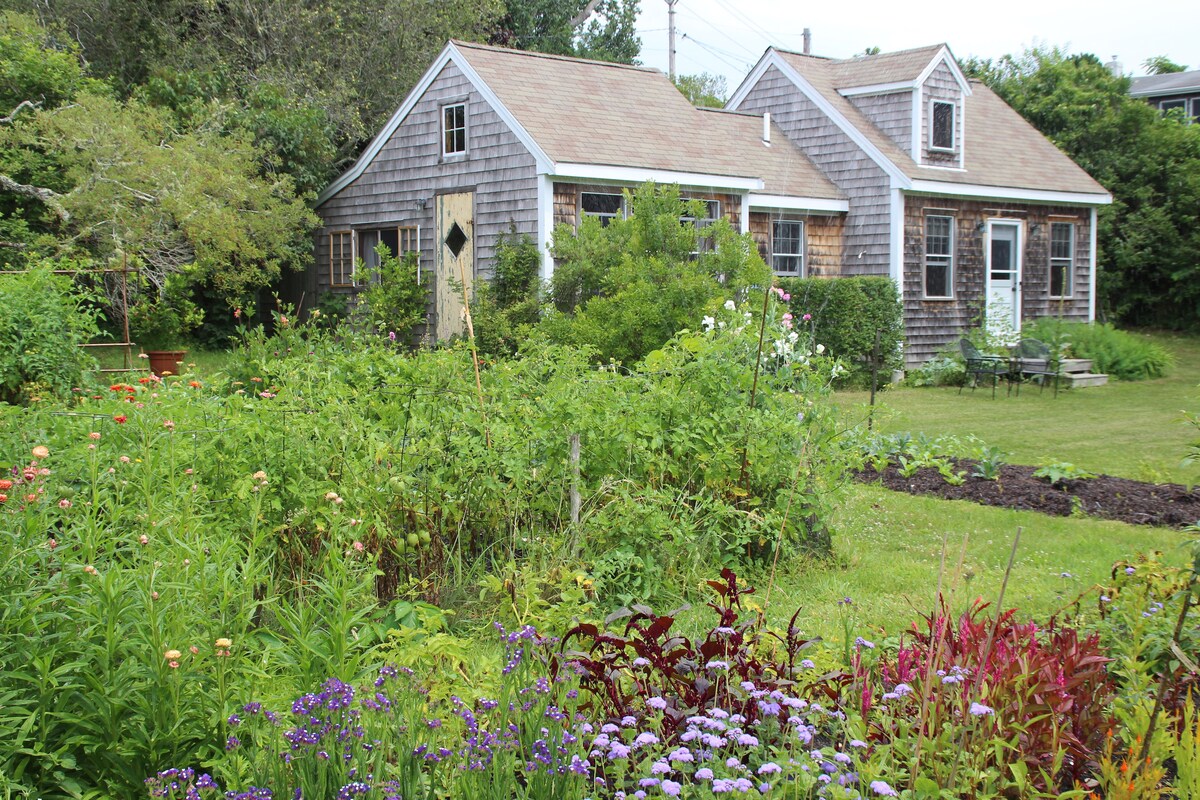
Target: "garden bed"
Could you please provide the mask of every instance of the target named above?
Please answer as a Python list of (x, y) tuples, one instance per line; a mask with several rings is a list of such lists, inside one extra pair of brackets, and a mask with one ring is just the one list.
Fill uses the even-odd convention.
[(1033, 476), (1036, 466), (1002, 465), (997, 480), (984, 479), (973, 474), (978, 462), (968, 459), (951, 459), (955, 473), (965, 473), (965, 480), (959, 485), (952, 485), (936, 467), (921, 467), (909, 476), (902, 475), (896, 464), (889, 464), (881, 473), (869, 466), (855, 474), (855, 479), (864, 483), (878, 483), (888, 489), (915, 494), (933, 495), (945, 499), (967, 500), (982, 504), (1063, 516), (1080, 513), (1135, 524), (1180, 528), (1200, 521), (1200, 493), (1177, 484), (1156, 484), (1105, 475), (1061, 481), (1053, 485), (1046, 479)]

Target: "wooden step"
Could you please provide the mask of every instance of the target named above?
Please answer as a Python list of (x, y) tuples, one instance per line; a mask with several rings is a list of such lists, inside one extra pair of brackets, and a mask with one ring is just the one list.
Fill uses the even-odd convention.
[[(1092, 360), (1086, 359), (1065, 359), (1061, 362), (1060, 371), (1067, 374), (1084, 373), (1090, 373), (1093, 364)], [(1041, 359), (1021, 359), (1022, 364), (1040, 369), (1044, 369), (1047, 360)]]
[(1062, 376), (1062, 388), (1082, 388), (1107, 385), (1109, 375), (1086, 372), (1080, 372), (1078, 373), (1067, 373)]

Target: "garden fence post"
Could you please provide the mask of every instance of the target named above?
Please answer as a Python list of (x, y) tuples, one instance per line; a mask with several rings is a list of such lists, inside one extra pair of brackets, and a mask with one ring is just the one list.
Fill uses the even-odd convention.
[(571, 522), (574, 527), (579, 524), (580, 512), (580, 493), (579, 489), (580, 471), (580, 434), (571, 434), (569, 438), (570, 448), (570, 461), (572, 473), (570, 496), (570, 505)]

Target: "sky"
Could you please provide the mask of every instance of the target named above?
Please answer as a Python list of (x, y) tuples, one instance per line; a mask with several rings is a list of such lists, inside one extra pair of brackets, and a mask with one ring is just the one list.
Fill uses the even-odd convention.
[[(812, 54), (837, 58), (852, 57), (875, 45), (886, 52), (945, 42), (959, 60), (972, 56), (994, 59), (1006, 54), (1019, 54), (1034, 45), (1059, 46), (1072, 53), (1091, 52), (1107, 63), (1115, 54), (1126, 74), (1144, 75), (1144, 60), (1161, 54), (1192, 69), (1200, 69), (1200, 3), (1195, 0), (1146, 0), (1134, 5), (1125, 0), (1010, 0), (1006, 4), (948, 2), (944, 4), (867, 0), (803, 3), (786, 0), (676, 0), (676, 69), (679, 74), (709, 73), (726, 77), (727, 93), (732, 93), (769, 45), (801, 52), (803, 28), (812, 29)], [(668, 64), (668, 11), (666, 0), (642, 0), (637, 30), (642, 40), (641, 62), (666, 72)]]

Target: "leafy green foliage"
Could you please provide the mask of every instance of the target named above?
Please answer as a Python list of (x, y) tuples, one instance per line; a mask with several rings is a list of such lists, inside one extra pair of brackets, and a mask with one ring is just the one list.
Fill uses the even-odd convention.
[(728, 91), (725, 78), (719, 75), (713, 75), (706, 72), (695, 75), (678, 75), (675, 80), (675, 85), (694, 106), (713, 108), (724, 108)]
[(639, 0), (567, 0), (508, 0), (504, 5), (505, 14), (496, 22), (489, 39), (491, 43), (522, 50), (581, 57), (620, 63), (635, 63), (642, 45), (635, 31)]
[(1100, 209), (1098, 233), (1102, 300), (1118, 319), (1128, 324), (1178, 329), (1196, 326), (1200, 291), (1195, 254), (1200, 248), (1200, 226), (1195, 225), (1195, 209), (1200, 206), (1200, 128), (1185, 124), (1182, 118), (1165, 117), (1142, 99), (1128, 97), (1129, 79), (1115, 77), (1092, 55), (1069, 55), (1058, 49), (1033, 48), (1021, 56), (974, 64), (974, 71), (1005, 100), (1115, 195), (1113, 206)]
[(70, 268), (74, 262), (47, 261), (36, 265), (26, 273), (0, 273), (0, 402), (16, 403), (47, 394), (64, 397), (83, 384), (85, 371), (95, 368), (95, 361), (79, 345), (88, 342), (98, 334), (98, 315), (89, 298), (75, 287), (68, 276), (52, 274), (55, 268)]
[(540, 280), (541, 254), (532, 236), (518, 235), (514, 229), (498, 237), (493, 262), (494, 275), (490, 281), (477, 287), (472, 309), (476, 345), (481, 353), (493, 356), (510, 356), (515, 354), (521, 342), (529, 336), (532, 327), (538, 322), (541, 311)]
[(1068, 462), (1056, 462), (1043, 465), (1033, 472), (1033, 476), (1044, 479), (1052, 485), (1078, 480), (1094, 478), (1095, 474), (1082, 469)]
[(903, 308), (894, 284), (890, 279), (874, 277), (853, 277), (835, 280), (815, 278), (782, 280), (778, 283), (790, 296), (790, 307), (797, 324), (810, 329), (815, 340), (826, 347), (831, 356), (841, 359), (850, 370), (842, 381), (866, 385), (870, 376), (870, 361), (873, 357), (877, 333), (880, 358), (878, 368), (882, 381), (889, 381), (891, 370), (902, 368)]
[(1026, 334), (1046, 342), (1064, 346), (1069, 357), (1088, 359), (1093, 362), (1092, 370), (1124, 380), (1141, 380), (1164, 377), (1172, 364), (1171, 354), (1143, 335), (1117, 329), (1111, 324), (1068, 323), (1050, 318), (1044, 318), (1036, 321), (1026, 329)]
[(357, 295), (360, 316), (375, 332), (394, 334), (400, 341), (407, 341), (413, 329), (425, 321), (428, 291), (418, 277), (419, 252), (411, 252), (400, 258), (392, 255), (386, 244), (381, 243), (375, 248), (380, 264), (374, 268), (359, 267), (358, 272), (363, 287)]
[[(770, 276), (749, 236), (738, 236), (724, 218), (699, 231), (691, 222), (681, 222), (681, 215), (701, 219), (707, 214), (701, 202), (681, 200), (677, 187), (661, 187), (647, 183), (627, 199), (632, 214), (603, 227), (597, 218), (584, 218), (577, 231), (559, 225), (554, 236), (554, 254), (558, 261), (551, 283), (551, 297), (559, 313), (543, 321), (540, 329), (553, 341), (592, 348), (599, 360), (632, 364), (667, 341), (675, 332), (696, 324), (706, 308), (722, 297), (736, 296), (750, 285), (765, 286)], [(702, 239), (711, 238), (711, 248)]]

